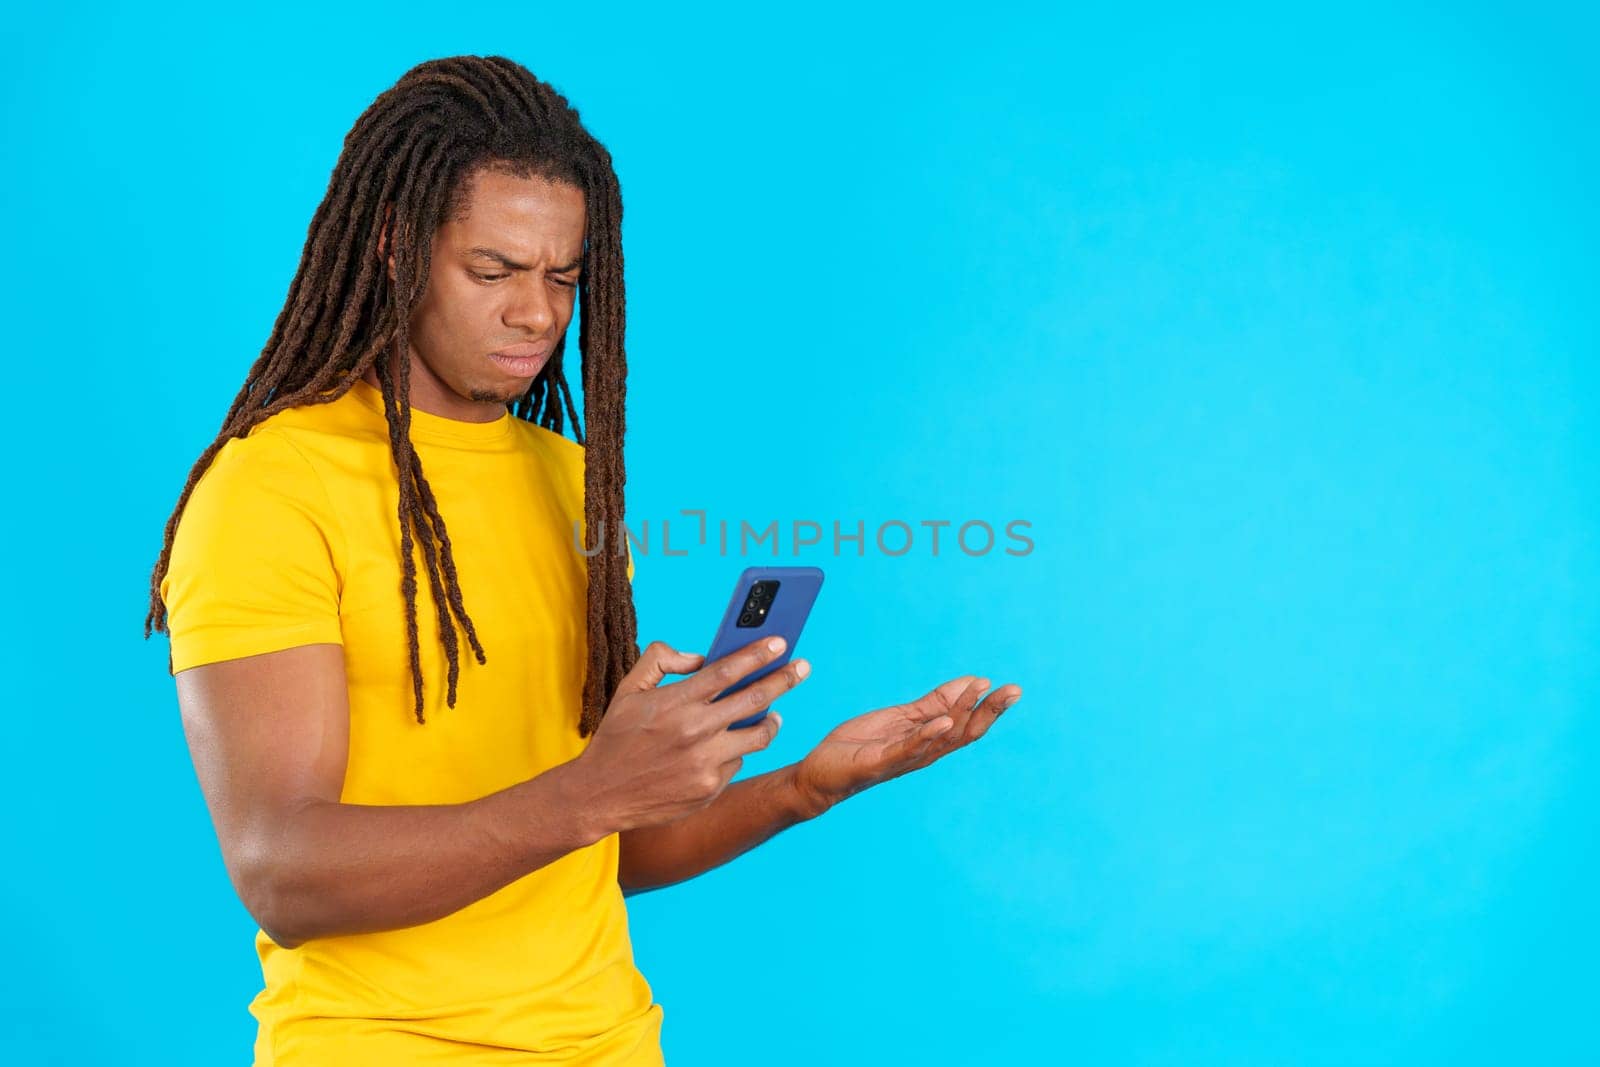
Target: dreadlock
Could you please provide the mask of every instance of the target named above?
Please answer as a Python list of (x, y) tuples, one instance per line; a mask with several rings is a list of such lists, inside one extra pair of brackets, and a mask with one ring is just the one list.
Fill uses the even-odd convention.
[[(455, 707), (460, 655), (457, 623), (480, 665), (487, 657), (463, 602), (447, 528), (410, 437), (408, 322), (426, 287), (431, 265), (431, 236), (443, 221), (463, 214), (471, 175), (485, 167), (570, 185), (584, 191), (587, 213), (584, 260), (579, 280), (579, 340), (586, 434), (562, 369), (565, 336), (524, 395), (507, 406), (513, 415), (560, 434), (567, 419), (586, 454), (584, 518), (589, 531), (619, 528), (624, 508), (625, 313), (620, 188), (608, 151), (581, 125), (578, 113), (559, 92), (517, 63), (502, 57), (461, 56), (419, 63), (376, 99), (353, 125), (308, 231), (301, 261), (268, 341), (236, 396), (214, 441), (197, 459), (166, 526), (162, 552), (153, 572), (145, 634), (169, 632), (160, 592), (180, 517), (193, 489), (222, 447), (282, 409), (337, 400), (372, 367), (380, 384), (400, 494), (398, 513), (415, 718), (425, 721), (416, 609), (417, 579), (412, 537), (419, 541), (448, 660), (447, 704)], [(636, 621), (624, 555), (602, 551), (587, 559), (587, 659), (579, 733), (592, 735), (622, 677), (637, 658)], [(394, 256), (394, 278), (385, 269), (385, 244)]]

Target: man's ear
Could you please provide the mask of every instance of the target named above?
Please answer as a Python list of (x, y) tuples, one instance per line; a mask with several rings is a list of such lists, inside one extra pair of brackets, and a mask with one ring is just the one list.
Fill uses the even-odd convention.
[(390, 224), (392, 220), (393, 205), (386, 202), (383, 206), (383, 219), (380, 225), (377, 253), (381, 260), (387, 258), (387, 265), (388, 275), (391, 282), (395, 281), (395, 271), (394, 258), (389, 248)]

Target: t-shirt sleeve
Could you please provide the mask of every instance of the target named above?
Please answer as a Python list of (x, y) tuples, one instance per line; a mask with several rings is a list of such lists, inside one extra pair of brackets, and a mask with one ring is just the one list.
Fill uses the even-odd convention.
[(339, 610), (343, 542), (331, 501), (315, 469), (288, 438), (270, 430), (258, 430), (247, 437), (227, 441), (190, 495), (175, 533), (167, 572), (159, 588), (167, 611), (173, 673), (202, 664), (260, 654), (311, 643), (342, 643)]

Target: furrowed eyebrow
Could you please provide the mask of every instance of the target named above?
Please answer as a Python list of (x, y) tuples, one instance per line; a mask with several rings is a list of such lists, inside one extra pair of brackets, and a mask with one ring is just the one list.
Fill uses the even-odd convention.
[[(528, 270), (532, 269), (530, 265), (520, 263), (511, 259), (497, 250), (481, 246), (469, 249), (468, 254), (492, 259), (508, 269), (521, 270)], [(579, 268), (583, 262), (581, 254), (570, 263), (553, 268), (558, 273), (568, 272)]]

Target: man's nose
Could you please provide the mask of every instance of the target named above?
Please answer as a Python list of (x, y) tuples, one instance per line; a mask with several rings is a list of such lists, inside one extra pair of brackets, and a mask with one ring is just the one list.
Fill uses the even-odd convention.
[(503, 312), (503, 320), (506, 325), (538, 333), (548, 332), (554, 321), (554, 308), (549, 294), (541, 280), (530, 275), (518, 279), (518, 283), (511, 291), (510, 298)]

